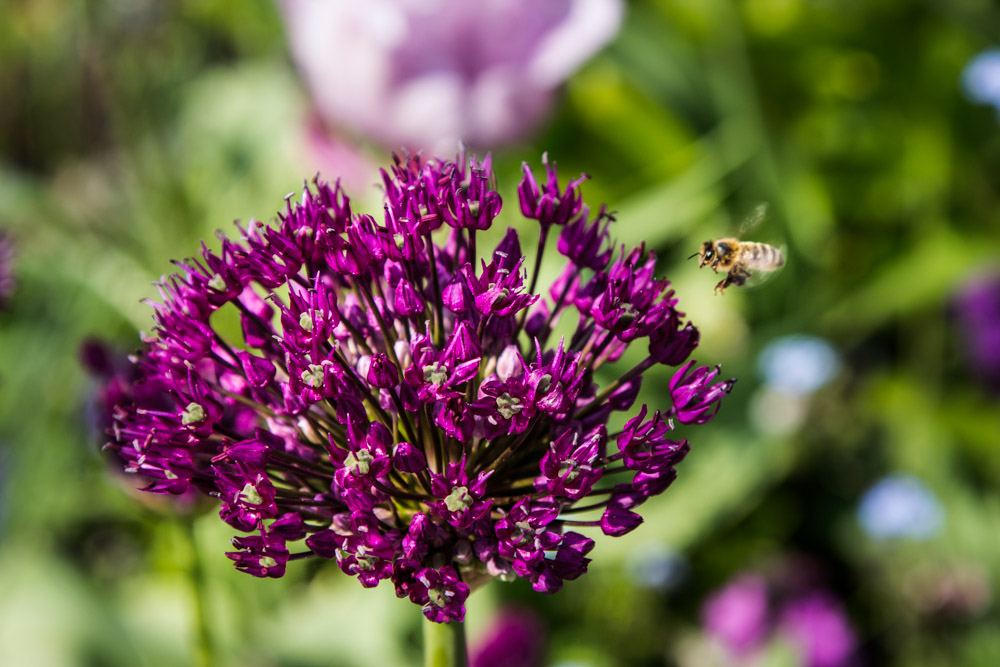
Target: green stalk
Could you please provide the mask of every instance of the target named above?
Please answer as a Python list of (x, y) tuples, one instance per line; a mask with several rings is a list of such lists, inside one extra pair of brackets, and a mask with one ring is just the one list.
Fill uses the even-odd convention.
[(468, 661), (464, 623), (457, 622), (451, 623), (436, 623), (425, 619), (423, 623), (424, 653), (424, 667), (467, 667)]
[(181, 520), (188, 543), (190, 556), (189, 579), (194, 602), (192, 613), (194, 634), (194, 644), (192, 648), (194, 659), (194, 664), (198, 667), (212, 667), (218, 664), (215, 658), (213, 645), (208, 620), (208, 608), (205, 572), (196, 534), (195, 516), (185, 516)]

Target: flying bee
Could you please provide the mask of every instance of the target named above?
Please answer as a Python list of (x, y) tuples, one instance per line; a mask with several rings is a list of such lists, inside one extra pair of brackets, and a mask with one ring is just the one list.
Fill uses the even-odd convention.
[[(730, 237), (716, 240), (708, 240), (703, 243), (699, 252), (693, 254), (688, 258), (699, 257), (699, 267), (709, 266), (715, 272), (724, 271), (727, 275), (715, 285), (715, 293), (722, 294), (730, 285), (743, 286), (752, 275), (751, 271), (759, 273), (769, 273), (779, 270), (785, 263), (783, 252), (777, 247), (762, 242), (744, 241)], [(762, 204), (743, 225), (743, 229), (754, 226), (763, 220), (766, 209)]]

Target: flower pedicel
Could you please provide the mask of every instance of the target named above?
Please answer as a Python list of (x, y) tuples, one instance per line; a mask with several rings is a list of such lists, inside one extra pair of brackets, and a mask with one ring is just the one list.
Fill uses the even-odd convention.
[[(341, 188), (318, 180), (270, 226), (253, 221), (237, 241), (223, 237), (218, 254), (203, 246), (200, 257), (177, 263), (180, 272), (162, 281), (154, 331), (137, 357), (138, 381), (166, 389), (171, 405), (143, 403), (141, 390), (115, 408), (112, 447), (128, 470), (145, 478), (150, 492), (180, 494), (193, 488), (219, 498), (221, 518), (240, 532), (229, 555), (239, 569), (259, 577), (281, 577), (289, 561), (315, 556), (334, 560), (367, 588), (388, 579), (434, 622), (462, 621), (470, 587), (494, 577), (527, 579), (539, 592), (554, 592), (586, 571), (594, 541), (586, 533), (625, 534), (642, 522), (635, 508), (669, 486), (689, 444), (674, 434), (674, 423), (702, 425), (714, 415), (733, 381), (717, 381), (718, 371), (685, 360), (698, 344), (698, 330), (684, 320), (668, 281), (656, 278), (653, 252), (613, 247), (605, 209), (592, 216), (580, 193), (582, 178), (560, 187), (554, 165), (546, 162), (546, 178), (540, 183), (526, 166), (518, 191), (522, 215), (540, 225), (542, 239), (532, 265), (522, 252), (517, 232), (509, 228), (495, 249), (479, 255), (476, 233), (490, 228), (502, 208), (490, 164), (461, 155), (454, 161), (399, 157), (383, 175), (383, 220), (354, 212)], [(666, 409), (633, 408), (645, 371), (657, 363), (679, 367), (661, 393)], [(545, 294), (536, 294), (537, 268), (551, 229), (567, 267)], [(649, 350), (643, 361), (603, 387), (596, 383), (595, 370), (619, 359), (630, 344)], [(608, 419), (615, 411), (633, 411), (620, 433), (608, 435)], [(552, 334), (560, 320), (569, 320), (568, 338)], [(229, 309), (239, 335), (219, 324)]]

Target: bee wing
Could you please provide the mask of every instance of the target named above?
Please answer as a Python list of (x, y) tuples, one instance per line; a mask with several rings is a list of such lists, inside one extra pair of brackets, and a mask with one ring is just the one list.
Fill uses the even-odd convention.
[(755, 206), (753, 210), (744, 219), (740, 225), (738, 237), (744, 238), (752, 231), (758, 227), (766, 220), (769, 206), (767, 202), (762, 202)]
[(743, 287), (747, 289), (756, 289), (773, 279), (777, 271), (768, 272), (754, 271)]

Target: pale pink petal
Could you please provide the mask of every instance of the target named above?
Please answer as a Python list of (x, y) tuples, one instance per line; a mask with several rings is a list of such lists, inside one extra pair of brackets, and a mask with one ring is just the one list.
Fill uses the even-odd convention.
[(460, 139), (474, 146), (491, 146), (517, 140), (535, 128), (550, 109), (555, 91), (574, 70), (612, 38), (621, 23), (622, 0), (413, 0), (282, 0), (291, 50), (316, 106), (329, 126), (365, 135), (387, 145), (451, 150)]
[(539, 85), (558, 86), (615, 36), (620, 26), (624, 11), (623, 3), (618, 0), (574, 0), (570, 13), (558, 27), (547, 35), (538, 48), (530, 68), (530, 78)]

